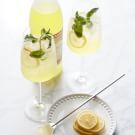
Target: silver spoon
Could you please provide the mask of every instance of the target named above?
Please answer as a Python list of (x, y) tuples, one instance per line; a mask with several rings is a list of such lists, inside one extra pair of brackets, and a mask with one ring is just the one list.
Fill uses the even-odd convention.
[(105, 91), (107, 89), (122, 78), (127, 74), (124, 74), (122, 75), (118, 78), (105, 87), (101, 90), (97, 92), (92, 96), (80, 105), (77, 107), (72, 111), (62, 118), (55, 123), (47, 123), (50, 127), (52, 130), (50, 134), (53, 135), (54, 132), (58, 125), (62, 122), (67, 118), (70, 116), (79, 109), (90, 101), (98, 95)]

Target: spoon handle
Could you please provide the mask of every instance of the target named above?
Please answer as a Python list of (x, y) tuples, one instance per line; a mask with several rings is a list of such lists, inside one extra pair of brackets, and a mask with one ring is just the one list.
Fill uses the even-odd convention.
[(118, 78), (105, 87), (101, 90), (92, 96), (83, 103), (76, 108), (65, 116), (61, 119), (59, 120), (54, 124), (53, 123), (52, 127), (58, 126), (57, 125), (71, 115), (76, 111), (79, 109), (91, 100), (98, 95), (103, 92), (108, 88), (118, 81), (126, 75), (127, 74), (124, 74), (122, 75)]

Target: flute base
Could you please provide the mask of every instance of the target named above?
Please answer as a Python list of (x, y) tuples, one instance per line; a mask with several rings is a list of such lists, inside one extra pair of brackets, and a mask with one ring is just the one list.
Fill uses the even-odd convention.
[(25, 114), (28, 119), (34, 121), (35, 122), (42, 123), (46, 122), (47, 118), (47, 115), (49, 107), (47, 104), (45, 106), (43, 103), (41, 104), (36, 101), (33, 101), (33, 100), (29, 102), (25, 107)]
[(82, 93), (80, 92), (85, 93), (89, 93), (94, 90), (96, 89), (96, 83), (97, 82), (93, 81), (92, 77), (87, 76), (87, 75), (86, 73), (82, 74), (81, 74), (78, 72), (74, 73), (68, 73), (67, 78), (66, 77), (68, 85), (73, 92), (77, 92)]

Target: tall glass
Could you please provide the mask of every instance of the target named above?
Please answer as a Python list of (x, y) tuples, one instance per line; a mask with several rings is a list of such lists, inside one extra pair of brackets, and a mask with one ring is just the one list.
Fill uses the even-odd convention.
[(44, 28), (41, 32), (41, 36), (39, 37), (37, 37), (31, 34), (26, 35), (24, 39), (23, 45), (21, 53), (21, 69), (23, 74), (26, 79), (30, 80), (39, 84), (39, 100), (34, 100), (27, 104), (25, 109), (25, 113), (28, 118), (34, 121), (38, 122), (42, 122), (46, 121), (47, 107), (46, 103), (45, 105), (42, 99), (42, 82), (45, 82), (53, 78), (53, 77), (56, 72), (57, 60), (56, 53), (56, 49), (53, 37), (50, 33), (50, 31), (46, 31)]
[(92, 0), (78, 0), (76, 2), (73, 14), (69, 22), (68, 32), (67, 37), (67, 44), (70, 50), (75, 53), (80, 57), (80, 71), (75, 73), (69, 74), (68, 79), (69, 84), (72, 88), (74, 90), (81, 90), (84, 92), (88, 92), (93, 88), (94, 82), (95, 82), (93, 78), (91, 78), (91, 74), (90, 74), (86, 71), (84, 71), (84, 67), (85, 65), (84, 61), (84, 57), (88, 55), (88, 54), (92, 54), (96, 53), (99, 49), (101, 45), (101, 31), (100, 26), (101, 28), (100, 21), (99, 8), (95, 2), (92, 2)]

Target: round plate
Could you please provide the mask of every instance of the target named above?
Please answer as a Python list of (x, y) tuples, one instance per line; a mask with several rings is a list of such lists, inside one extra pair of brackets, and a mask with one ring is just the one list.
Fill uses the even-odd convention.
[[(113, 115), (112, 111), (108, 104), (104, 102), (104, 101), (97, 97), (96, 97), (93, 99), (92, 100), (77, 111), (64, 121), (62, 122), (64, 123), (60, 124), (58, 128), (56, 128), (54, 135), (79, 135), (74, 131), (73, 126), (73, 124), (75, 119), (78, 112), (85, 109), (90, 109), (94, 111), (102, 117), (105, 121), (105, 129), (103, 133), (100, 135), (111, 135), (114, 133), (116, 126), (116, 122)], [(64, 97), (55, 102), (50, 109), (48, 113), (48, 122), (50, 123), (54, 123), (56, 122), (67, 114), (73, 110), (79, 105), (89, 98), (91, 96), (87, 94), (73, 94)]]

